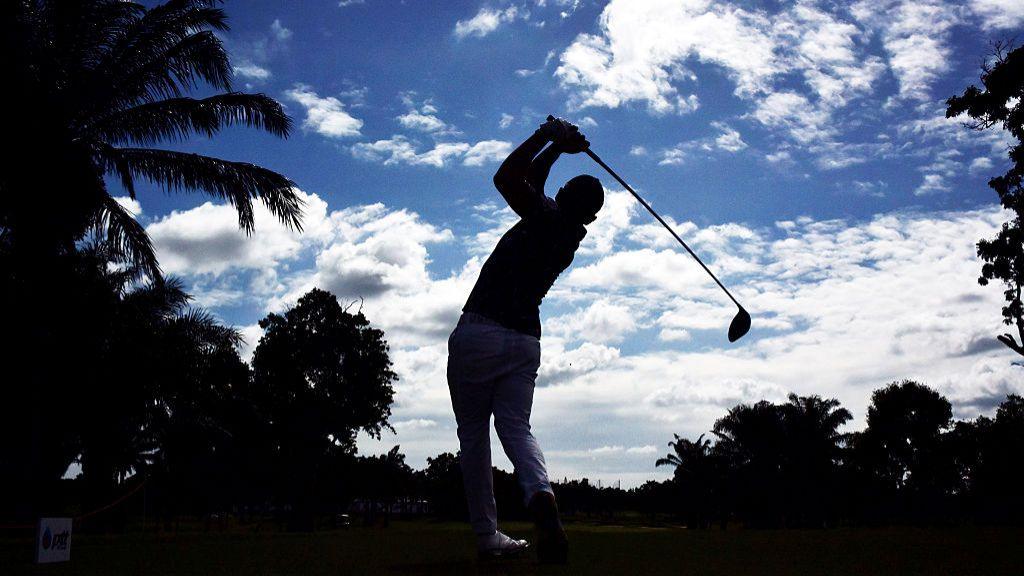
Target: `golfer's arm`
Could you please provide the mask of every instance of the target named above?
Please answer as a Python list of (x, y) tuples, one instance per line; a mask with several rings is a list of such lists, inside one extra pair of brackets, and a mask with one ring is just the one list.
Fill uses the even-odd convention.
[(536, 131), (512, 152), (500, 166), (493, 179), (495, 186), (512, 209), (521, 217), (527, 217), (541, 206), (542, 192), (537, 191), (530, 183), (531, 171), (531, 164), (534, 158), (544, 147), (548, 143), (548, 139)]
[(533, 159), (529, 169), (528, 181), (537, 193), (541, 195), (545, 195), (545, 184), (552, 166), (559, 157), (561, 153), (560, 148), (555, 145), (549, 146)]

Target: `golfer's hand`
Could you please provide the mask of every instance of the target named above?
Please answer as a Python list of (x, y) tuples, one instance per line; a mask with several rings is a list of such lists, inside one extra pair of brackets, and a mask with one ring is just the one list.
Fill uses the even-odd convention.
[(561, 152), (572, 154), (580, 153), (589, 148), (589, 142), (583, 134), (577, 131), (556, 144)]
[(539, 132), (555, 144), (560, 152), (573, 154), (581, 152), (589, 147), (589, 143), (576, 125), (562, 118), (556, 118), (549, 116), (547, 122), (541, 125)]
[(539, 126), (538, 132), (550, 141), (556, 143), (562, 142), (574, 134), (578, 134), (579, 130), (577, 126), (562, 118), (556, 118), (549, 116), (547, 121)]

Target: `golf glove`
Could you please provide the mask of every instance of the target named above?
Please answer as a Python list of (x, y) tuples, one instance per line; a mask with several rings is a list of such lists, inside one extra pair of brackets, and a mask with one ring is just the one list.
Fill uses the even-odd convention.
[(550, 141), (557, 143), (561, 143), (567, 140), (573, 136), (579, 134), (579, 128), (565, 119), (557, 118), (552, 118), (539, 126), (538, 132)]

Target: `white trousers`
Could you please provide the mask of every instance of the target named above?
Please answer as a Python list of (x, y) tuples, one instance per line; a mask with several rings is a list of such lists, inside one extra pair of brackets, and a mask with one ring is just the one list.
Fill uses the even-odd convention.
[(493, 534), (497, 528), (490, 447), (490, 416), (494, 414), (494, 426), (503, 448), (513, 465), (527, 503), (539, 491), (552, 492), (543, 455), (529, 424), (536, 376), (540, 361), (540, 343), (537, 338), (506, 328), (483, 316), (466, 312), (448, 340), (449, 353), (447, 375), (461, 449), (460, 459), (471, 524), (476, 534)]

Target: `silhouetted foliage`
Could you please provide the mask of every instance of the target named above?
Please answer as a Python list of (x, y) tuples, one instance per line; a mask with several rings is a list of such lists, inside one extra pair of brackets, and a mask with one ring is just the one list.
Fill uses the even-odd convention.
[[(179, 283), (164, 280), (145, 229), (108, 189), (106, 177), (118, 182), (133, 199), (138, 178), (160, 185), (168, 192), (203, 191), (234, 204), (243, 230), (252, 231), (254, 198), (262, 202), (287, 225), (299, 229), (302, 203), (289, 178), (252, 164), (149, 148), (162, 142), (174, 143), (198, 134), (211, 137), (227, 126), (244, 125), (285, 137), (291, 124), (281, 105), (266, 95), (233, 93), (227, 52), (214, 32), (226, 30), (226, 16), (215, 0), (176, 0), (150, 7), (118, 0), (19, 0), (0, 3), (0, 69), (9, 85), (7, 135), (18, 145), (6, 147), (0, 159), (0, 295), (10, 308), (0, 346), (0, 364), (6, 368), (0, 397), (0, 483), (18, 497), (16, 516), (32, 516), (44, 494), (79, 456), (95, 499), (132, 473), (154, 465), (159, 442), (167, 441), (160, 470), (181, 469), (171, 447), (205, 427), (202, 449), (186, 457), (220, 463), (227, 438), (223, 414), (225, 398), (234, 398), (249, 372), (233, 350), (234, 334), (200, 311), (187, 311)], [(190, 482), (204, 496), (209, 486), (197, 471)], [(211, 94), (200, 100), (188, 96), (195, 88)], [(216, 479), (229, 475), (221, 466)]]
[(655, 466), (674, 466), (673, 487), (678, 493), (679, 508), (676, 512), (682, 515), (690, 527), (706, 527), (716, 520), (723, 518), (725, 479), (725, 453), (711, 445), (711, 440), (702, 435), (694, 442), (675, 435), (675, 440), (668, 443), (674, 452), (656, 461)]
[(253, 383), (258, 410), (269, 423), (276, 443), (275, 467), (280, 473), (282, 496), (299, 510), (308, 512), (313, 505), (308, 500), (314, 492), (319, 464), (331, 449), (354, 455), (356, 433), (362, 431), (377, 438), (386, 427), (394, 392), (392, 386), (398, 377), (391, 369), (388, 347), (381, 331), (372, 327), (362, 313), (351, 314), (342, 308), (332, 294), (315, 288), (299, 299), (297, 305), (282, 315), (271, 314), (259, 322), (264, 333), (253, 356)]
[(422, 474), (425, 488), (425, 494), (431, 503), (432, 511), (441, 518), (464, 520), (468, 518), (467, 505), (463, 489), (463, 478), (457, 454), (446, 452), (440, 454), (433, 458), (427, 458), (427, 465)]
[(994, 280), (1002, 282), (1006, 289), (1004, 293), (1006, 304), (1002, 310), (1004, 324), (1016, 326), (1021, 343), (1010, 334), (999, 335), (999, 340), (1019, 354), (1024, 355), (1024, 305), (1021, 298), (1024, 285), (1024, 191), (1021, 184), (1024, 179), (1024, 47), (1012, 49), (1005, 44), (996, 44), (993, 64), (983, 64), (981, 79), (983, 89), (972, 85), (960, 95), (948, 98), (946, 116), (951, 118), (966, 114), (974, 121), (969, 125), (980, 131), (999, 124), (1018, 142), (1007, 152), (1012, 165), (1004, 175), (993, 177), (988, 185), (996, 191), (1003, 207), (1012, 213), (1012, 219), (1003, 225), (994, 239), (978, 241), (977, 254), (985, 263), (978, 283), (985, 285)]
[[(0, 159), (0, 226), (17, 252), (33, 262), (37, 258), (73, 251), (75, 243), (91, 231), (104, 239), (110, 249), (154, 279), (160, 278), (159, 266), (145, 230), (109, 193), (103, 176), (116, 177), (130, 197), (135, 198), (135, 181), (141, 178), (161, 185), (169, 192), (201, 190), (232, 203), (238, 211), (240, 226), (250, 233), (254, 227), (253, 199), (258, 199), (286, 224), (299, 229), (302, 203), (288, 178), (259, 166), (169, 150), (151, 149), (154, 144), (184, 140), (195, 134), (211, 137), (227, 126), (244, 124), (285, 138), (291, 123), (279, 103), (264, 95), (233, 92), (229, 57), (216, 33), (227, 30), (226, 16), (216, 0), (175, 0), (149, 8), (123, 0), (17, 1), (2, 2), (3, 48), (0, 71), (13, 89), (6, 91), (9, 109), (7, 133), (19, 145), (7, 148)], [(198, 100), (187, 96), (191, 90), (204, 86), (222, 92)]]

